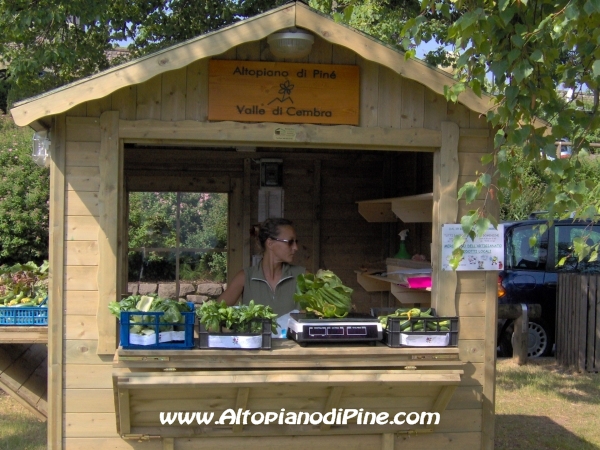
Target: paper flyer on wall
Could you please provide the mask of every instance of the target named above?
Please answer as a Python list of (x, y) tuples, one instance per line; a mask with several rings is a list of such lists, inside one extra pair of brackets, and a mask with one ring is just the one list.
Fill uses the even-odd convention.
[[(456, 270), (461, 271), (500, 270), (504, 269), (504, 228), (503, 224), (499, 224), (496, 230), (492, 225), (488, 229), (481, 237), (477, 237), (472, 241), (469, 237), (463, 246), (464, 254)], [(463, 235), (464, 233), (460, 224), (442, 224), (442, 270), (453, 270), (449, 263), (452, 256), (454, 237)]]

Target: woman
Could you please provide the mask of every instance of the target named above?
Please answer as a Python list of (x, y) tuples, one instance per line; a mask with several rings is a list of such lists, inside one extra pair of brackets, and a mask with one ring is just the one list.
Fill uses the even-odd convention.
[(263, 258), (259, 264), (243, 270), (237, 273), (219, 299), (224, 301), (230, 306), (235, 304), (240, 296), (242, 296), (242, 303), (247, 305), (251, 299), (256, 303), (271, 306), (274, 312), (280, 316), (284, 315), (295, 309), (296, 305), (293, 298), (296, 288), (296, 277), (306, 272), (304, 267), (292, 265), (292, 259), (298, 248), (298, 241), (291, 221), (281, 218), (271, 218), (262, 223), (257, 233), (255, 233), (263, 253)]

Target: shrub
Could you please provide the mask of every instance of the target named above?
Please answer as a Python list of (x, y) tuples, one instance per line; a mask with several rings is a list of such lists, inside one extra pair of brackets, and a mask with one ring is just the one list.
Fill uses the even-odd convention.
[(27, 261), (33, 261), (40, 265), (48, 256), (49, 182), (49, 169), (37, 167), (30, 155), (33, 130), (26, 128), (18, 128), (8, 116), (0, 116), (0, 259), (2, 263), (11, 264)]

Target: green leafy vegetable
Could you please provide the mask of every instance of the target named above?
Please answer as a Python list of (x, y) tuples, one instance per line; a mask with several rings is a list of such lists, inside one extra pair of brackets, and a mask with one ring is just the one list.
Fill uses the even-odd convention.
[(320, 317), (329, 318), (335, 317), (340, 318), (347, 316), (352, 307), (352, 302), (351, 297), (353, 290), (343, 284), (341, 280), (332, 271), (320, 269), (315, 275), (310, 273), (298, 275), (296, 291), (294, 295), (294, 300), (299, 304), (301, 308)]
[[(113, 315), (120, 319), (121, 311), (136, 312), (163, 312), (158, 318), (160, 324), (159, 331), (185, 331), (185, 326), (173, 326), (178, 323), (185, 324), (185, 318), (181, 312), (192, 312), (187, 303), (169, 299), (164, 299), (157, 296), (148, 296), (132, 295), (119, 301), (110, 302), (108, 308)], [(154, 315), (148, 315), (136, 314), (130, 316), (130, 321), (133, 325), (130, 326), (130, 333), (141, 334), (150, 334), (155, 333), (155, 328), (156, 320)]]
[(211, 300), (204, 303), (195, 310), (201, 324), (210, 332), (221, 332), (225, 329), (242, 333), (248, 332), (253, 333), (260, 333), (262, 330), (262, 323), (256, 319), (271, 319), (271, 327), (273, 333), (277, 333), (277, 323), (274, 319), (278, 316), (273, 312), (272, 307), (254, 303), (252, 299), (248, 305), (242, 305), (235, 307), (228, 307), (224, 301), (218, 302)]

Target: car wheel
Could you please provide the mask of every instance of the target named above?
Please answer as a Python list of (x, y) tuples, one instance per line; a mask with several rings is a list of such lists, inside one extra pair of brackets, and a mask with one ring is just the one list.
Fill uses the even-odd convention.
[[(528, 357), (535, 357), (546, 356), (551, 355), (553, 343), (547, 330), (547, 326), (542, 322), (529, 321), (528, 351)], [(498, 346), (499, 350), (498, 356), (503, 357), (512, 357), (513, 353), (512, 338), (514, 324), (510, 324), (499, 338)]]
[(552, 350), (552, 344), (546, 327), (542, 323), (531, 321), (529, 323), (528, 352), (528, 357), (537, 357), (546, 356), (550, 354)]

